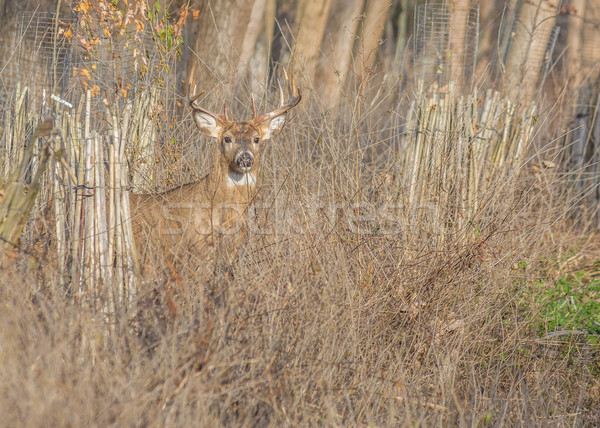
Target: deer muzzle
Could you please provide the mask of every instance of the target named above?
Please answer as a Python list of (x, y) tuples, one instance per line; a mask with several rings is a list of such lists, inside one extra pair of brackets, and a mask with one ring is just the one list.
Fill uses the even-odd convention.
[(240, 172), (249, 172), (252, 167), (254, 163), (254, 155), (248, 151), (244, 151), (239, 153), (235, 156), (234, 161), (235, 165), (239, 168)]

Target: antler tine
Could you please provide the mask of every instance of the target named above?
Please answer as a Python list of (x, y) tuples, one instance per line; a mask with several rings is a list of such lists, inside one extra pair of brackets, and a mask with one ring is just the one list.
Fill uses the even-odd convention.
[[(291, 95), (289, 96), (295, 96), (293, 95), (297, 93), (297, 89), (295, 80), (295, 76), (292, 72), (289, 76), (287, 71), (284, 67), (282, 70), (283, 72), (286, 88)], [(279, 87), (280, 91), (281, 105), (283, 105), (284, 101), (283, 90), (280, 83)]]
[(255, 120), (258, 116), (257, 110), (255, 102), (255, 99), (253, 94), (251, 94), (252, 111), (253, 115), (253, 120)]
[(295, 78), (293, 74), (291, 77), (291, 92), (292, 94), (296, 93), (296, 89)]
[(284, 76), (285, 81), (288, 82), (288, 77), (286, 69), (283, 66), (282, 69)]
[(200, 93), (192, 97), (189, 102), (190, 106), (190, 107), (194, 108), (196, 100), (205, 93), (204, 92), (203, 89)]
[(285, 102), (283, 89), (280, 83), (279, 82), (280, 99), (280, 106), (283, 106)]
[(228, 116), (228, 109), (226, 104), (224, 102), (224, 107), (223, 109), (224, 111), (222, 116), (225, 121), (229, 121)]

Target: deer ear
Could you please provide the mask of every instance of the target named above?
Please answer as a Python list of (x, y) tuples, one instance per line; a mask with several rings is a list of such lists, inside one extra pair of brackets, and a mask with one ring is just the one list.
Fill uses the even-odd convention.
[(282, 130), (286, 120), (285, 113), (284, 115), (278, 116), (269, 121), (264, 122), (261, 126), (263, 133), (263, 140), (267, 140), (273, 136), (279, 134)]
[(206, 112), (198, 110), (193, 111), (193, 117), (197, 127), (201, 131), (205, 134), (213, 137), (217, 138), (222, 127), (222, 124), (214, 117)]

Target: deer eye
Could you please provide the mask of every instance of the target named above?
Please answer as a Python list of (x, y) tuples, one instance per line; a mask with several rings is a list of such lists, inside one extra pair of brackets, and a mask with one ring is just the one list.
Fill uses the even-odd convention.
[(255, 138), (254, 139), (254, 143), (257, 144), (259, 143), (259, 138), (257, 137)]
[(224, 140), (226, 143), (231, 143), (231, 138), (229, 137), (225, 137)]

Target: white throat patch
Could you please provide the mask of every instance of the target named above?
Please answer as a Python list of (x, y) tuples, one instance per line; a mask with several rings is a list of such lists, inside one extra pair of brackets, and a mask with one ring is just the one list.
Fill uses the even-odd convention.
[(256, 184), (256, 178), (253, 174), (249, 173), (241, 173), (230, 171), (227, 177), (227, 183), (228, 187), (232, 187), (248, 185), (253, 186)]

